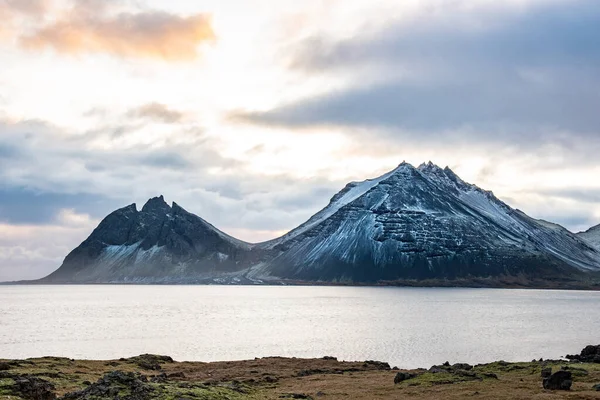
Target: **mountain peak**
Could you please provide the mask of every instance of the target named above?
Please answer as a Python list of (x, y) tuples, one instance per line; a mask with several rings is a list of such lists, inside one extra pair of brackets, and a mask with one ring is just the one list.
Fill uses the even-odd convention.
[(444, 171), (442, 168), (435, 164), (431, 161), (426, 162), (428, 163), (423, 163), (417, 167), (418, 170), (422, 172), (431, 172)]
[(167, 213), (172, 209), (165, 201), (163, 195), (149, 199), (142, 208), (142, 212), (162, 212)]

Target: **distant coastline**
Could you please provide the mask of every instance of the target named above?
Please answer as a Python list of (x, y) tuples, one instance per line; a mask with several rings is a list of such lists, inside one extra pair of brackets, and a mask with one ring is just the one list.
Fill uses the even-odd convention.
[(412, 280), (385, 281), (379, 282), (329, 282), (289, 280), (250, 281), (221, 283), (210, 280), (195, 282), (150, 281), (146, 282), (117, 281), (113, 282), (49, 282), (42, 279), (0, 282), (2, 286), (15, 285), (158, 285), (213, 285), (236, 286), (335, 286), (378, 287), (412, 287), (435, 288), (479, 288), (502, 289), (527, 289), (550, 290), (575, 290), (600, 291), (600, 273), (589, 274), (587, 281), (579, 280), (551, 281), (537, 280), (520, 280), (513, 277), (499, 278), (481, 278), (446, 280), (442, 279)]

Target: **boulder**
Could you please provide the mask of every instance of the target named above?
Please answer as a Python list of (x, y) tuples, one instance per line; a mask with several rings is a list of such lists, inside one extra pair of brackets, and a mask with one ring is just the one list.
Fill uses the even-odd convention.
[(554, 373), (550, 376), (543, 379), (543, 385), (544, 389), (553, 390), (570, 390), (572, 383), (572, 375), (570, 371), (561, 370)]
[(28, 375), (23, 375), (19, 376), (13, 376), (12, 378), (15, 382), (12, 388), (13, 393), (25, 399), (32, 400), (54, 400), (56, 397), (53, 384), (47, 381), (37, 377)]
[(591, 388), (597, 391), (600, 391), (600, 383), (595, 385)]
[(579, 355), (567, 355), (566, 358), (572, 361), (575, 361), (589, 363), (600, 363), (600, 345), (588, 345), (581, 351)]
[(463, 370), (468, 371), (474, 368), (470, 364), (464, 363), (457, 363), (452, 365), (452, 369), (457, 370)]
[(397, 384), (403, 381), (413, 378), (415, 375), (405, 372), (399, 372), (395, 375), (394, 380), (394, 384)]
[(550, 367), (546, 368), (543, 368), (541, 371), (541, 377), (544, 378), (549, 378), (552, 374), (552, 368)]
[(143, 375), (120, 371), (113, 371), (106, 374), (95, 383), (91, 384), (84, 390), (68, 393), (64, 395), (63, 400), (84, 400), (100, 398), (105, 398), (116, 399), (125, 398), (128, 400), (148, 400), (152, 398), (151, 393), (153, 389), (147, 382), (147, 378)]

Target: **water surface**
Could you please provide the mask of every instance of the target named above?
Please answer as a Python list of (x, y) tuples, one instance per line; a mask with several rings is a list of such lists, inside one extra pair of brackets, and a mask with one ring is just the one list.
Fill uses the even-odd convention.
[(74, 285), (70, 286), (0, 286), (0, 358), (21, 358), (51, 355), (75, 358), (108, 359), (137, 355), (145, 352), (169, 355), (176, 359), (205, 361), (249, 359), (266, 356), (318, 357), (332, 355), (345, 360), (381, 360), (400, 367), (426, 367), (446, 361), (475, 363), (499, 360), (515, 361), (557, 357), (576, 352), (588, 344), (600, 344), (600, 292), (534, 290), (418, 288), (243, 286), (168, 286)]

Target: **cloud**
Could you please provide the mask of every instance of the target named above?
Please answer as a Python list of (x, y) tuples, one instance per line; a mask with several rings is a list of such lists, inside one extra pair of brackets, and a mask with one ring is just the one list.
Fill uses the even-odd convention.
[(599, 136), (600, 116), (594, 106), (600, 103), (600, 93), (592, 88), (600, 86), (600, 49), (595, 38), (600, 37), (600, 3), (594, 0), (583, 0), (572, 2), (541, 2), (519, 11), (500, 3), (493, 8), (446, 6), (442, 12), (423, 11), (419, 17), (387, 25), (375, 33), (337, 40), (322, 35), (301, 41), (295, 49), (291, 69), (310, 75), (336, 76), (343, 73), (351, 76), (345, 86), (334, 91), (327, 91), (264, 111), (233, 112), (233, 118), (251, 123), (301, 129), (316, 127), (375, 128), (369, 135), (380, 134), (397, 141), (413, 137), (431, 142), (442, 139), (448, 144), (457, 141), (515, 143), (532, 146), (541, 143), (565, 143), (573, 140), (596, 140)]
[(135, 109), (129, 110), (128, 116), (138, 118), (142, 118), (165, 123), (176, 123), (182, 121), (184, 115), (182, 112), (168, 108), (166, 105), (156, 102), (145, 104)]
[(184, 61), (196, 58), (198, 45), (214, 41), (215, 37), (209, 16), (205, 14), (198, 14), (187, 16), (181, 16), (162, 11), (153, 10), (113, 12), (109, 3), (93, 1), (76, 2), (70, 10), (54, 21), (36, 28), (33, 32), (21, 35), (18, 42), (26, 49), (37, 50), (49, 48), (63, 54), (102, 53), (123, 57), (163, 59), (170, 61)]
[(54, 271), (60, 264), (66, 254), (81, 242), (83, 237), (88, 236), (98, 221), (89, 220), (89, 223), (69, 224), (61, 225), (57, 224), (51, 225), (21, 225), (17, 226), (8, 224), (0, 223), (0, 282), (25, 279), (38, 279)]
[(121, 205), (121, 202), (113, 200), (100, 194), (80, 193), (59, 193), (45, 192), (19, 187), (0, 187), (0, 223), (8, 223), (16, 225), (50, 225), (62, 221), (58, 216), (61, 209), (68, 209), (75, 213), (92, 213), (94, 217), (99, 218)]

